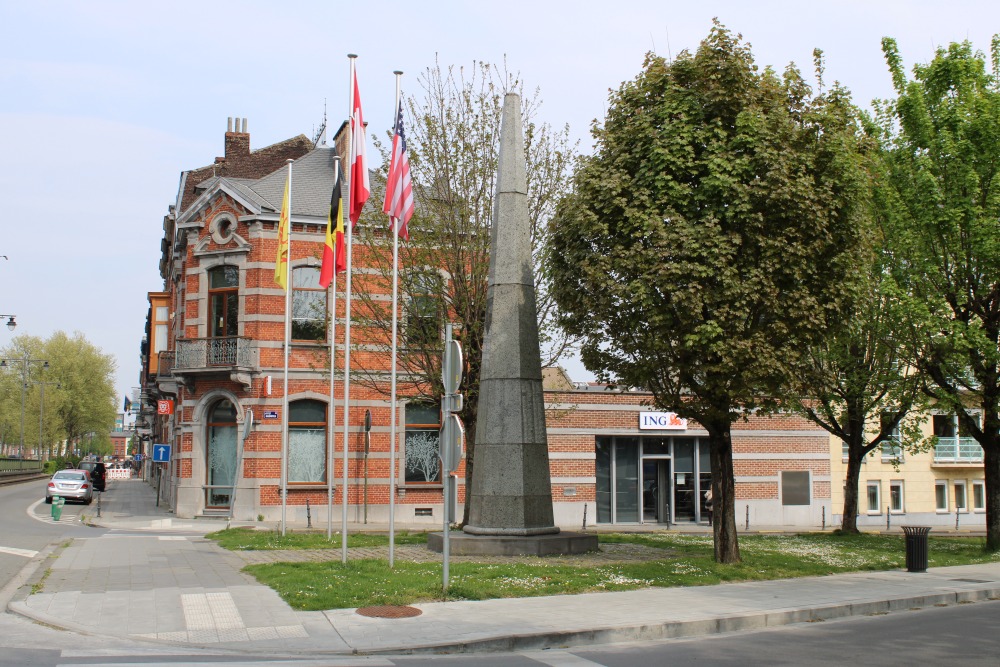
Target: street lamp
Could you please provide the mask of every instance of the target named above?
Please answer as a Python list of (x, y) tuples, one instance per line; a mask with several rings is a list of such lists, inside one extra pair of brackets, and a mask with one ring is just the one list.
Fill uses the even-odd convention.
[(17, 325), (15, 319), (17, 315), (10, 315), (0, 314), (0, 319), (4, 318), (8, 318), (6, 325), (9, 330), (13, 332)]
[(43, 448), (43, 424), (44, 402), (44, 396), (45, 386), (49, 385), (49, 386), (53, 385), (58, 389), (62, 388), (60, 382), (46, 382), (38, 381), (33, 384), (39, 385), (41, 388), (39, 417), (39, 442), (38, 455), (41, 459)]
[(11, 364), (16, 362), (21, 364), (22, 379), (21, 388), (21, 399), (20, 442), (20, 456), (23, 460), (24, 450), (24, 429), (25, 407), (25, 391), (27, 387), (29, 369), (31, 364), (36, 363), (41, 363), (43, 370), (48, 368), (49, 364), (47, 360), (35, 359), (30, 359), (29, 355), (26, 351), (22, 358), (0, 359), (0, 368), (7, 368)]

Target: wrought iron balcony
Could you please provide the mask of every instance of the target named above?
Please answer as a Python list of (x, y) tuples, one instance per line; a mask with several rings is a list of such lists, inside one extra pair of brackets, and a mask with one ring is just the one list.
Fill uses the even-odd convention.
[(172, 376), (175, 363), (175, 351), (164, 351), (158, 353), (157, 371), (156, 375), (158, 379), (168, 378)]
[(257, 368), (256, 347), (250, 337), (226, 337), (191, 339), (178, 339), (173, 368), (174, 375), (187, 372), (236, 371), (253, 371)]
[(974, 438), (962, 437), (939, 437), (934, 452), (934, 463), (957, 463), (966, 464), (983, 462), (983, 451), (981, 446)]

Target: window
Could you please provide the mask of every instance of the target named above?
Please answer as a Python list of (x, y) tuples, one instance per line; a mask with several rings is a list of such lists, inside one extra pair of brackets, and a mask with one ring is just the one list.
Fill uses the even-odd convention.
[(965, 481), (957, 481), (954, 483), (955, 501), (955, 505), (956, 511), (968, 511), (966, 493), (967, 489)]
[(896, 513), (900, 513), (904, 512), (903, 492), (903, 482), (900, 480), (890, 482), (890, 511)]
[(947, 483), (944, 481), (939, 481), (935, 483), (935, 494), (936, 510), (946, 512), (948, 511), (948, 492)]
[(237, 435), (236, 410), (232, 403), (225, 401), (220, 401), (210, 408), (208, 419), (207, 474), (207, 507), (229, 507), (233, 486), (236, 482), (237, 472)]
[(939, 438), (955, 438), (955, 419), (953, 415), (933, 415), (933, 434)]
[(408, 348), (421, 349), (437, 346), (441, 340), (442, 316), (441, 302), (442, 280), (439, 274), (432, 272), (411, 274), (408, 288), (410, 296), (407, 305), (405, 339)]
[[(881, 443), (881, 457), (884, 462), (902, 462), (903, 456), (900, 437), (897, 423), (889, 432), (885, 439)], [(892, 419), (892, 415), (883, 412), (880, 416), (880, 433)]]
[(327, 440), (326, 403), (314, 400), (302, 400), (289, 403), (288, 483), (325, 483), (327, 475)]
[(972, 483), (973, 489), (973, 509), (976, 511), (985, 511), (985, 486), (983, 481), (975, 481)]
[(239, 308), (238, 303), (239, 269), (235, 266), (221, 266), (209, 270), (209, 312), (211, 319), (209, 325), (209, 337), (230, 337), (238, 335), (238, 316)]
[(405, 470), (405, 483), (438, 483), (441, 479), (441, 468), (439, 452), (440, 410), (436, 405), (420, 403), (407, 403), (405, 410), (405, 418), (406, 422), (404, 448)]
[(811, 501), (810, 484), (808, 471), (781, 471), (781, 493), (783, 506), (804, 505), (809, 505)]
[(293, 286), (291, 336), (293, 340), (325, 341), (327, 330), (327, 291), (319, 285), (320, 269), (316, 267), (299, 267), (292, 270), (292, 282)]
[(842, 460), (845, 462), (849, 460), (849, 447), (848, 443), (842, 440)]
[(880, 497), (880, 483), (876, 481), (871, 481), (867, 483), (867, 512), (870, 514), (876, 514), (880, 513), (881, 502)]

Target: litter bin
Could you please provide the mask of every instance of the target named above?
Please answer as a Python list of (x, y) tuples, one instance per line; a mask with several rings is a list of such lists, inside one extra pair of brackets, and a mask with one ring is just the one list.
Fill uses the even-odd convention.
[(51, 509), (51, 515), (53, 520), (58, 521), (60, 520), (63, 507), (65, 503), (65, 498), (58, 496), (53, 496), (52, 500)]
[(928, 565), (928, 534), (931, 527), (921, 526), (902, 526), (905, 535), (906, 567), (909, 572), (926, 572)]

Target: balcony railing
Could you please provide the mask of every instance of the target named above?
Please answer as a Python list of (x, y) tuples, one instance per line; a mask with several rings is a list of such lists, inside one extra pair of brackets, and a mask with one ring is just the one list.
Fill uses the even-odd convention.
[(934, 463), (981, 463), (983, 459), (983, 449), (974, 438), (962, 437), (939, 437), (935, 448)]
[(221, 370), (254, 368), (256, 364), (256, 348), (249, 337), (226, 337), (191, 339), (178, 339), (174, 367), (174, 372), (215, 369)]

